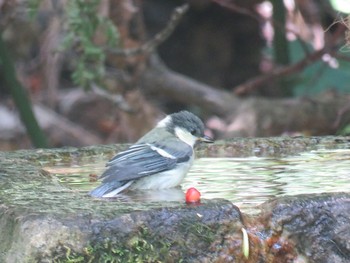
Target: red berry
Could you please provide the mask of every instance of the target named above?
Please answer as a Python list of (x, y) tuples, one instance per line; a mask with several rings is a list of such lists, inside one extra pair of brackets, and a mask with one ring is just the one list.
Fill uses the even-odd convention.
[(198, 203), (200, 202), (200, 198), (201, 194), (200, 193), (196, 188), (192, 187), (188, 189), (186, 193), (186, 203)]

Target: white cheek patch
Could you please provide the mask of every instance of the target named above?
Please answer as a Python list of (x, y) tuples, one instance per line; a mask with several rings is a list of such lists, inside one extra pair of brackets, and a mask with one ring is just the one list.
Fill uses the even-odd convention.
[(166, 117), (160, 121), (158, 123), (156, 127), (159, 128), (166, 128), (167, 126), (171, 121), (171, 117), (169, 116)]
[(190, 133), (184, 129), (180, 128), (181, 127), (176, 127), (175, 129), (175, 133), (178, 138), (184, 142), (192, 147), (193, 147), (196, 142), (198, 139), (198, 138), (194, 136)]
[(176, 159), (176, 157), (170, 154), (164, 150), (155, 146), (154, 146), (150, 144), (146, 144), (149, 145), (151, 149), (155, 151), (162, 156), (168, 158), (172, 159)]

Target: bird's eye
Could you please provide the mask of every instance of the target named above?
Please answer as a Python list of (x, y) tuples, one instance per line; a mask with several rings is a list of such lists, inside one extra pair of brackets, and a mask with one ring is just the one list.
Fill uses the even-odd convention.
[(195, 135), (196, 134), (196, 130), (194, 129), (193, 129), (190, 131), (192, 135)]

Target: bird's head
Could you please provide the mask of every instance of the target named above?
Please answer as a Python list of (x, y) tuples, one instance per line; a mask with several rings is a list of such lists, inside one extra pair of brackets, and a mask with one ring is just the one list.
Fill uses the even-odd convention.
[(169, 132), (173, 134), (181, 140), (186, 143), (192, 147), (199, 141), (208, 143), (212, 143), (213, 141), (212, 139), (204, 134), (204, 125), (202, 121), (195, 115), (190, 112), (186, 111), (179, 111), (181, 112), (174, 113), (169, 115), (158, 123), (157, 127), (164, 127)]

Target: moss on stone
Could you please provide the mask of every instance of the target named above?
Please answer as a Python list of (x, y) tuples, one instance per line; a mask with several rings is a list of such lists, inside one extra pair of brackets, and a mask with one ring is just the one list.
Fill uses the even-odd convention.
[(123, 243), (117, 240), (106, 239), (97, 243), (89, 245), (83, 249), (83, 252), (77, 252), (66, 246), (62, 246), (57, 249), (55, 257), (53, 258), (53, 262), (61, 263), (90, 262), (113, 262), (118, 263), (151, 262), (181, 262), (181, 260), (175, 260), (172, 255), (170, 249), (173, 243), (169, 240), (159, 240), (150, 232), (146, 226), (142, 226), (135, 234), (129, 236), (126, 241)]

